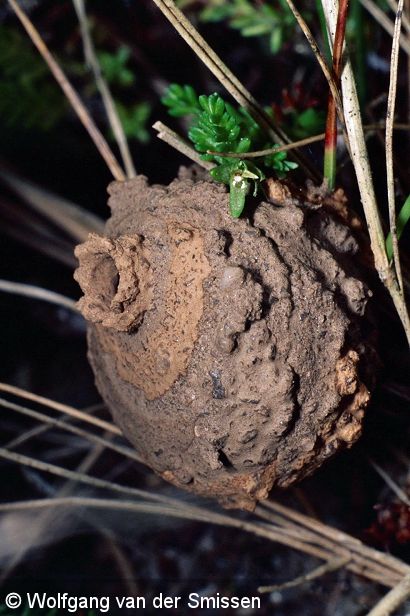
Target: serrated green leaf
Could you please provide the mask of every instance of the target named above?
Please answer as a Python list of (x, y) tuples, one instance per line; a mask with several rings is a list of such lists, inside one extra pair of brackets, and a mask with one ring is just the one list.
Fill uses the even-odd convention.
[(168, 113), (175, 117), (183, 117), (187, 115), (193, 115), (199, 113), (200, 109), (197, 95), (194, 89), (189, 85), (182, 86), (178, 84), (171, 84), (168, 88), (165, 94), (161, 99), (161, 102), (168, 107)]
[(279, 8), (265, 2), (252, 2), (252, 0), (207, 0), (207, 6), (200, 14), (200, 20), (214, 22), (226, 20), (231, 28), (239, 30), (243, 37), (256, 37), (269, 36), (271, 52), (276, 53), (280, 49), (283, 42), (295, 27), (295, 21), (286, 1), (276, 0)]

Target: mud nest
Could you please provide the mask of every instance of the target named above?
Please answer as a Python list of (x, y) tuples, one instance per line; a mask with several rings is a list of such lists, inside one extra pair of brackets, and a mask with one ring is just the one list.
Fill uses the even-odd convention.
[(273, 485), (285, 487), (308, 475), (339, 449), (352, 445), (360, 435), (369, 393), (363, 381), (367, 351), (360, 329), (369, 293), (352, 264), (359, 247), (348, 227), (327, 211), (301, 197), (296, 199), (278, 183), (270, 184), (273, 203), (263, 202), (246, 218), (233, 220), (228, 213), (228, 196), (223, 186), (205, 180), (196, 180), (187, 172), (168, 186), (150, 186), (144, 177), (109, 186), (111, 214), (104, 236), (93, 235), (75, 250), (80, 263), (76, 276), (85, 295), (78, 304), (88, 323), (89, 356), (99, 389), (114, 418), (146, 464), (171, 483), (205, 496), (215, 497), (225, 505), (251, 509), (257, 500), (265, 498)]

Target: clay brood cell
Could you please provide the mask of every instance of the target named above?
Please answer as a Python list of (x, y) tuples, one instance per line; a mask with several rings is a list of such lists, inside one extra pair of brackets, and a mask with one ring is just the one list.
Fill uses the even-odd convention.
[[(348, 275), (341, 264), (358, 249), (352, 234), (328, 213), (323, 212), (323, 224), (316, 224), (321, 213), (287, 196), (280, 208), (264, 201), (255, 209), (252, 222), (245, 218), (233, 220), (228, 213), (228, 196), (224, 187), (206, 180), (177, 179), (168, 186), (150, 186), (142, 176), (124, 183), (110, 185), (112, 215), (106, 226), (106, 237), (93, 236), (76, 250), (80, 263), (76, 276), (85, 294), (79, 305), (89, 323), (89, 355), (99, 390), (124, 433), (148, 465), (172, 483), (206, 496), (216, 497), (227, 506), (252, 508), (256, 500), (266, 498), (272, 485), (287, 486), (311, 472), (338, 449), (349, 446), (358, 438), (369, 394), (359, 375), (364, 361), (367, 347), (357, 336), (369, 292), (351, 268)], [(340, 260), (336, 250), (338, 233), (344, 245)]]

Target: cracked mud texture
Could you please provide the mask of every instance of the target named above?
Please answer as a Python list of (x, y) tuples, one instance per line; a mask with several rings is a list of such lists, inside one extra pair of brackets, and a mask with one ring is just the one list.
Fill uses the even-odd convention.
[(93, 235), (75, 250), (81, 265), (75, 275), (84, 293), (79, 306), (89, 323), (89, 356), (100, 392), (114, 417), (143, 460), (165, 479), (180, 487), (218, 500), (225, 506), (252, 509), (257, 500), (266, 498), (272, 486), (287, 486), (309, 474), (339, 449), (352, 445), (360, 435), (369, 392), (361, 377), (366, 365), (366, 346), (360, 339), (360, 328), (369, 292), (352, 267), (359, 246), (348, 228), (322, 207), (296, 200), (285, 190), (279, 200), (261, 203), (249, 218), (232, 219), (228, 212), (228, 196), (223, 186), (196, 178), (187, 170), (168, 186), (149, 185), (144, 177), (109, 185), (111, 216), (106, 226), (106, 237)]

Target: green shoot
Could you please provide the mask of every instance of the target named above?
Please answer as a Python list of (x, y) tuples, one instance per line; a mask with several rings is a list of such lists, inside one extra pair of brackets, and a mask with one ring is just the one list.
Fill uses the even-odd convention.
[[(252, 150), (265, 149), (274, 145), (268, 142), (263, 131), (245, 109), (233, 107), (217, 94), (198, 96), (192, 86), (172, 84), (162, 99), (163, 104), (167, 106), (170, 114), (176, 117), (193, 116), (188, 135), (196, 150), (201, 153), (201, 158), (216, 165), (210, 172), (214, 180), (228, 185), (230, 189), (230, 211), (233, 217), (239, 217), (244, 209), (246, 196), (252, 191), (256, 196), (261, 183), (265, 178), (265, 170), (273, 170), (280, 179), (284, 178), (289, 171), (297, 167), (296, 163), (287, 160), (286, 152), (279, 152), (262, 157), (262, 169), (246, 158), (246, 153)], [(234, 159), (223, 155), (229, 153), (245, 154), (243, 159)]]
[[(336, 102), (330, 91), (328, 102), (328, 112), (326, 124), (325, 146), (324, 159), (324, 177), (327, 181), (329, 191), (335, 189), (336, 169), (337, 131), (337, 125)], [(340, 0), (333, 49), (333, 72), (337, 83), (340, 83), (340, 79), (342, 67), (342, 56), (345, 34), (349, 0)]]
[(126, 106), (116, 100), (116, 108), (126, 137), (132, 139), (136, 139), (141, 143), (148, 143), (150, 136), (146, 126), (147, 121), (151, 113), (151, 107), (149, 103), (145, 102), (137, 103), (130, 106)]
[(267, 3), (254, 3), (249, 0), (208, 0), (206, 8), (200, 13), (200, 20), (207, 22), (218, 22), (226, 19), (230, 27), (239, 31), (243, 37), (257, 37), (264, 36), (269, 37), (269, 48), (272, 53), (277, 53), (281, 49), (283, 44), (291, 35), (294, 25), (294, 19), (285, 0), (277, 0), (274, 6)]
[(112, 53), (105, 51), (98, 52), (97, 56), (103, 73), (105, 78), (110, 85), (118, 85), (124, 87), (129, 87), (133, 85), (135, 81), (135, 77), (133, 72), (127, 65), (131, 52), (129, 48), (125, 46), (120, 46), (116, 52)]
[[(399, 213), (397, 217), (396, 226), (397, 239), (399, 240), (403, 232), (406, 225), (410, 219), (410, 194), (406, 200)], [(386, 239), (386, 251), (389, 261), (393, 258), (393, 250), (391, 233), (389, 233)]]
[(316, 0), (315, 2), (321, 30), (324, 46), (324, 51), (327, 62), (330, 65), (332, 61), (332, 53), (329, 41), (326, 22), (326, 18), (324, 13), (323, 6), (321, 0)]
[(182, 86), (177, 84), (171, 84), (166, 93), (161, 99), (162, 103), (168, 107), (168, 112), (171, 116), (178, 117), (183, 117), (187, 115), (192, 115), (198, 113), (200, 109), (198, 97), (195, 91), (191, 86), (187, 85)]

